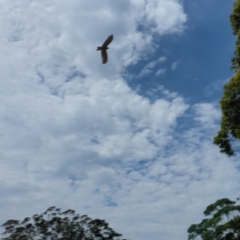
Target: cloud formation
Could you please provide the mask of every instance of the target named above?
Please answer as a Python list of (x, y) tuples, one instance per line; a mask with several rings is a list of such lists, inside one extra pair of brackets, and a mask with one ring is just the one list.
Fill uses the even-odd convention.
[(158, 65), (166, 60), (166, 57), (159, 57), (158, 59), (150, 62), (141, 70), (138, 76), (140, 78), (141, 78), (153, 72), (153, 69)]
[[(214, 104), (198, 104), (191, 107), (184, 98), (161, 87), (157, 88), (157, 98), (152, 101), (130, 88), (121, 74), (127, 67), (147, 58), (155, 48), (155, 37), (182, 32), (187, 18), (180, 1), (174, 0), (157, 0), (147, 1), (141, 0), (63, 1), (41, 0), (43, 1), (14, 0), (0, 3), (0, 27), (1, 31), (0, 44), (1, 83), (0, 94), (1, 105), (0, 110), (0, 174), (1, 186), (0, 190), (1, 222), (11, 218), (18, 219), (45, 211), (47, 207), (55, 205), (64, 209), (72, 208), (81, 214), (87, 214), (91, 217), (105, 218), (111, 226), (127, 238), (138, 239), (179, 239), (185, 239), (187, 228), (195, 218), (194, 215), (202, 211), (201, 207), (221, 196), (220, 188), (229, 196), (239, 187), (228, 175), (235, 176), (234, 180), (239, 179), (235, 164), (231, 162), (225, 167), (227, 161), (211, 143), (212, 133), (216, 126), (218, 111)], [(110, 34), (114, 34), (114, 40), (110, 47), (109, 54), (110, 60), (106, 66), (102, 65), (96, 47)], [(142, 71), (150, 71), (166, 58), (161, 57), (145, 66)], [(180, 225), (176, 222), (180, 216), (182, 220)], [(195, 126), (190, 128), (189, 122)], [(172, 231), (174, 224), (176, 231)]]

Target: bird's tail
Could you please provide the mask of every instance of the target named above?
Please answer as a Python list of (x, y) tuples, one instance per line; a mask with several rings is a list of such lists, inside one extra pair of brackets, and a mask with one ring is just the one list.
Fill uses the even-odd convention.
[(102, 47), (97, 47), (97, 51), (100, 50), (102, 50)]

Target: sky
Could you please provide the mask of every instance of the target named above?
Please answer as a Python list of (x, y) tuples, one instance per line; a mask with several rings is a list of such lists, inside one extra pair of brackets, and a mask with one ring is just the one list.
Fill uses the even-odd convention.
[[(20, 219), (42, 213), (50, 206), (56, 206), (64, 210), (73, 209), (79, 214), (106, 220), (114, 230), (131, 240), (159, 239), (182, 240), (187, 239), (187, 230), (190, 225), (201, 221), (206, 207), (218, 199), (226, 197), (233, 200), (239, 195), (239, 155), (231, 158), (219, 153), (219, 148), (211, 143), (219, 128), (221, 114), (218, 101), (222, 94), (223, 85), (234, 75), (230, 69), (235, 41), (229, 22), (233, 1), (205, 0), (113, 0), (72, 0), (64, 1), (42, 0), (6, 0), (0, 2), (0, 103), (0, 192), (1, 224), (10, 219)], [(109, 62), (102, 65), (100, 53), (95, 49), (111, 34), (115, 35), (108, 52)]]

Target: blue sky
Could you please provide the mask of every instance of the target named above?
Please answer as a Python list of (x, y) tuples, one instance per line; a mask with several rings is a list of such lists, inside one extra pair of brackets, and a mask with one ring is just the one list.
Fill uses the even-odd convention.
[[(232, 73), (230, 69), (231, 64), (230, 60), (233, 55), (234, 49), (235, 39), (231, 31), (231, 27), (229, 21), (229, 16), (232, 9), (233, 1), (224, 1), (220, 4), (215, 1), (209, 1), (205, 0), (200, 2), (196, 1), (183, 1), (183, 6), (188, 18), (185, 31), (180, 35), (168, 35), (161, 37), (157, 37), (157, 41), (159, 46), (152, 56), (145, 61), (140, 62), (134, 70), (136, 72), (151, 60), (155, 60), (160, 56), (166, 57), (166, 61), (160, 65), (166, 71), (164, 75), (155, 77), (155, 71), (144, 79), (140, 78), (139, 82), (134, 79), (134, 83), (138, 82), (143, 89), (143, 95), (146, 89), (161, 84), (169, 90), (178, 92), (190, 100), (192, 104), (203, 100), (208, 101), (213, 101), (220, 97), (222, 93), (222, 81), (227, 80)], [(171, 67), (174, 62), (178, 63), (175, 70), (171, 72)], [(146, 84), (143, 88), (143, 82)], [(213, 88), (211, 92), (210, 94), (210, 88)]]
[[(105, 219), (113, 229), (123, 234), (125, 238), (140, 240), (151, 239), (187, 239), (187, 227), (202, 220), (205, 207), (221, 197), (235, 199), (239, 190), (239, 168), (238, 157), (230, 158), (220, 153), (212, 141), (218, 130), (221, 114), (218, 103), (224, 83), (231, 77), (230, 60), (233, 55), (235, 40), (231, 32), (229, 20), (233, 1), (203, 0), (199, 1), (157, 0), (112, 0), (93, 1), (76, 0), (62, 1), (44, 0), (40, 1), (13, 0), (6, 3), (1, 3), (0, 26), (0, 63), (1, 67), (0, 112), (0, 179), (1, 183), (0, 192), (1, 222), (14, 218), (19, 219), (39, 213), (54, 205), (63, 209), (73, 209), (80, 214), (86, 214), (93, 218)], [(100, 54), (96, 49), (109, 34), (114, 34), (114, 39), (110, 46), (109, 61), (106, 65), (101, 64)]]

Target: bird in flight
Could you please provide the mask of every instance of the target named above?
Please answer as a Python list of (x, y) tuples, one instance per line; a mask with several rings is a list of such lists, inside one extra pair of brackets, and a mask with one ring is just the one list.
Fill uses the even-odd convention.
[(108, 46), (112, 41), (113, 39), (113, 35), (110, 35), (105, 41), (102, 45), (101, 47), (97, 47), (97, 51), (100, 50), (101, 50), (102, 62), (104, 65), (108, 60), (107, 49), (109, 49)]

